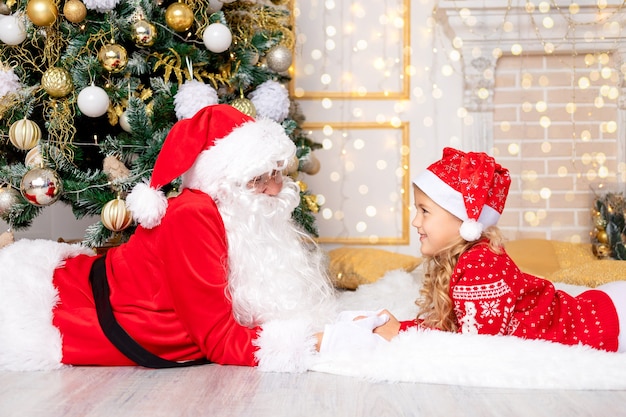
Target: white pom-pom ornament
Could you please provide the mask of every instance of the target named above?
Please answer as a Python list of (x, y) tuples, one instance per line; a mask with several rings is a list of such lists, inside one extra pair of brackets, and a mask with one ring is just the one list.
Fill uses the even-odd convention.
[(272, 119), (280, 124), (289, 114), (290, 103), (288, 90), (279, 82), (272, 80), (268, 80), (259, 85), (254, 91), (249, 94), (250, 99), (254, 105), (258, 116)]
[(103, 13), (113, 10), (121, 0), (84, 0), (83, 3), (85, 4), (86, 8), (90, 10), (94, 10), (98, 12)]
[(460, 228), (460, 234), (463, 239), (469, 242), (472, 242), (477, 240), (481, 237), (483, 229), (483, 225), (475, 220), (470, 219), (463, 222)]
[(95, 118), (95, 117), (99, 117), (105, 114), (109, 106), (109, 98), (105, 90), (92, 84), (92, 85), (85, 88), (79, 93), (77, 100), (77, 104), (80, 110), (84, 115)]
[(175, 113), (179, 121), (181, 119), (190, 118), (194, 115), (201, 109), (209, 105), (213, 105), (218, 103), (219, 99), (217, 91), (211, 86), (196, 80), (189, 80), (179, 87), (174, 99)]
[(26, 33), (25, 26), (22, 20), (16, 16), (10, 15), (11, 16), (6, 16), (0, 19), (0, 41), (8, 45), (17, 45), (23, 42), (26, 38)]
[(226, 51), (230, 46), (232, 42), (232, 34), (229, 28), (225, 25), (221, 23), (214, 23), (207, 26), (203, 33), (203, 42), (208, 50), (215, 53), (220, 53)]
[(222, 8), (224, 3), (222, 1), (218, 0), (208, 0), (207, 13), (210, 14), (220, 11)]
[(11, 67), (8, 67), (0, 63), (0, 100), (8, 94), (12, 94), (18, 92), (21, 88), (21, 84), (19, 78)]

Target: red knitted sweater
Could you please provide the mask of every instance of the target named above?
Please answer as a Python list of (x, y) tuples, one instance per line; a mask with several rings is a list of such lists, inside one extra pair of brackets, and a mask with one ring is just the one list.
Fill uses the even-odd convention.
[[(589, 290), (575, 297), (556, 289), (550, 281), (521, 272), (509, 256), (504, 252), (497, 254), (490, 250), (486, 241), (473, 247), (461, 255), (450, 280), (450, 293), (459, 327), (459, 332), (498, 335), (512, 335), (524, 338), (548, 340), (568, 345), (582, 344), (608, 351), (616, 351), (618, 347), (619, 323), (616, 310), (610, 298), (603, 291)], [(401, 330), (415, 325), (415, 321), (401, 323)]]

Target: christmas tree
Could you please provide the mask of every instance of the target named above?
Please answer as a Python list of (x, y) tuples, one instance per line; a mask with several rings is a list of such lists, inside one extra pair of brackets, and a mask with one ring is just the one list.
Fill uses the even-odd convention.
[[(3, 43), (0, 58), (0, 217), (16, 230), (27, 228), (43, 207), (59, 202), (71, 205), (75, 218), (94, 215), (101, 216), (101, 221), (88, 228), (84, 242), (91, 246), (101, 246), (107, 242), (127, 240), (134, 228), (123, 198), (137, 182), (148, 179), (161, 146), (172, 125), (178, 120), (189, 117), (206, 105), (227, 103), (254, 117), (268, 117), (280, 123), (297, 146), (297, 154), (289, 170), (296, 179), (300, 171), (314, 174), (319, 168), (310, 164), (310, 152), (320, 146), (305, 135), (300, 128), (304, 118), (284, 87), (288, 81), (294, 41), (294, 31), (289, 0), (190, 0), (175, 2), (152, 0), (51, 0), (10, 0), (0, 4), (0, 39)], [(317, 235), (313, 214), (320, 208), (301, 180), (301, 204), (293, 213), (295, 220), (312, 235)], [(175, 195), (178, 179), (166, 191)]]

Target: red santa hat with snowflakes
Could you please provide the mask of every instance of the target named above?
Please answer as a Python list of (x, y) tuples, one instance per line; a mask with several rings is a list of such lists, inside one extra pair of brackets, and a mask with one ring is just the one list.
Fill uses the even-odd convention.
[(460, 230), (461, 237), (467, 241), (474, 241), (480, 238), (483, 230), (496, 224), (504, 208), (511, 181), (509, 171), (496, 163), (494, 158), (482, 152), (463, 152), (449, 147), (444, 149), (442, 158), (431, 165), (413, 181), (424, 193), (440, 206), (463, 221)]
[(218, 180), (234, 183), (245, 184), (253, 178), (276, 169), (285, 168), (295, 153), (295, 146), (280, 124), (270, 119), (254, 119), (227, 104), (216, 104), (203, 107), (192, 117), (178, 121), (168, 133), (155, 164), (150, 181), (138, 183), (126, 199), (129, 208), (133, 214), (133, 218), (144, 227), (149, 229), (159, 225), (168, 205), (166, 197), (161, 188), (182, 175), (182, 188), (195, 188), (212, 196), (219, 186)]

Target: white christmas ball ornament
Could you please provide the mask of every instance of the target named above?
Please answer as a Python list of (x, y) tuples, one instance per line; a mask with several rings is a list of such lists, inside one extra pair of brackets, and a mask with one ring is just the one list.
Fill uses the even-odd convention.
[(128, 120), (128, 116), (127, 111), (124, 111), (119, 118), (119, 124), (121, 128), (125, 131), (129, 133), (131, 133), (132, 129)]
[(230, 30), (226, 25), (219, 23), (214, 23), (207, 26), (203, 34), (203, 42), (208, 50), (215, 53), (220, 53), (226, 51), (230, 46), (232, 42), (232, 34)]
[(17, 45), (23, 42), (26, 38), (26, 33), (25, 26), (23, 22), (20, 18), (11, 15), (3, 17), (0, 21), (0, 41), (8, 45)]
[(99, 117), (105, 114), (109, 106), (109, 98), (105, 90), (92, 84), (92, 85), (85, 88), (79, 93), (77, 100), (77, 104), (81, 112), (88, 117)]

